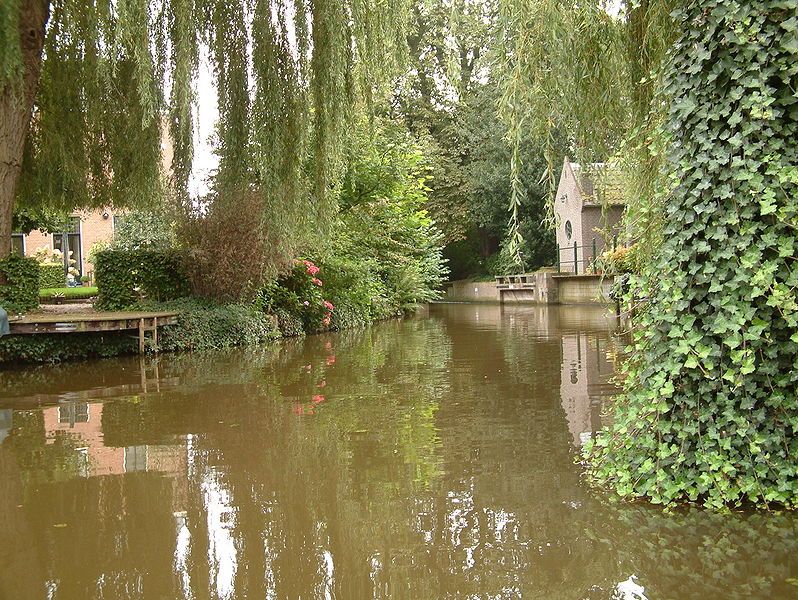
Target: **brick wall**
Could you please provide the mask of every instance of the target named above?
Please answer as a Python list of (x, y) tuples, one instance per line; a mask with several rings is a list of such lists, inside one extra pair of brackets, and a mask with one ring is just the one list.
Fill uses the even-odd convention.
[[(570, 164), (566, 159), (562, 170), (558, 187), (555, 198), (555, 211), (557, 244), (560, 249), (560, 255), (561, 271), (574, 271), (574, 259), (573, 246), (575, 241), (582, 246), (583, 232), (581, 213), (583, 202), (576, 178)], [(580, 266), (580, 272), (583, 259), (582, 250), (578, 248), (577, 256)], [(570, 238), (566, 233), (566, 222), (571, 222), (572, 232)]]
[[(80, 218), (81, 249), (81, 273), (86, 274), (92, 272), (94, 267), (88, 262), (88, 253), (94, 244), (101, 241), (108, 242), (112, 240), (114, 228), (113, 220), (115, 214), (119, 215), (121, 211), (116, 211), (110, 209), (99, 209), (88, 211), (77, 212), (72, 215)], [(53, 248), (53, 235), (38, 230), (34, 230), (24, 236), (25, 242), (25, 253), (29, 256), (33, 254), (35, 250), (41, 247)]]
[[(592, 257), (592, 241), (596, 239), (596, 251), (599, 256), (607, 248), (612, 246), (613, 236), (621, 234), (621, 222), (624, 210), (623, 206), (608, 206), (604, 212), (601, 206), (592, 205), (585, 205), (582, 211), (582, 237), (579, 244), (587, 247), (585, 258), (589, 261)], [(584, 272), (585, 264), (580, 263), (580, 273)], [(606, 241), (602, 233), (609, 232), (609, 236)]]

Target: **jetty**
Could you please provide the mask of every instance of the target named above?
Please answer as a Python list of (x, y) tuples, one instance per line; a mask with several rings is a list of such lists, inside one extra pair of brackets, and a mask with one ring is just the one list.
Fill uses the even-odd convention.
[(175, 311), (154, 312), (126, 311), (117, 312), (73, 312), (32, 314), (9, 318), (10, 335), (55, 334), (125, 331), (132, 330), (138, 332), (139, 353), (144, 353), (146, 334), (150, 333), (155, 348), (157, 348), (158, 327), (177, 324), (179, 313)]

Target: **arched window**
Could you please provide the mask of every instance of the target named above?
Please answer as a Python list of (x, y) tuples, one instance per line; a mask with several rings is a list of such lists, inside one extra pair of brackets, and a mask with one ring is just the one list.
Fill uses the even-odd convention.
[(569, 241), (572, 237), (573, 232), (572, 229), (572, 225), (570, 221), (566, 221), (565, 226), (565, 233)]

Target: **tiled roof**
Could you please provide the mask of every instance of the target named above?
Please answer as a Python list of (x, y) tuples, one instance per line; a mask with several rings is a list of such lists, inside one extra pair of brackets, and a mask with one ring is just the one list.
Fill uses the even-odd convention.
[(570, 166), (575, 175), (586, 205), (614, 205), (621, 206), (625, 205), (623, 173), (616, 165), (602, 163), (593, 163), (583, 170), (580, 164), (571, 162)]

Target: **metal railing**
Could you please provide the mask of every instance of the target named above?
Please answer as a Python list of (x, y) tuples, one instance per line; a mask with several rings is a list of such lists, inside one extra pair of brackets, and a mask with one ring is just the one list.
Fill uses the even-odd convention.
[[(593, 238), (591, 244), (587, 245), (580, 245), (575, 241), (571, 246), (561, 246), (557, 245), (556, 254), (556, 267), (558, 273), (567, 272), (572, 272), (575, 274), (585, 273), (593, 267), (596, 259), (599, 255), (598, 250), (602, 252), (606, 251), (606, 247), (602, 246), (600, 248), (596, 238)], [(612, 250), (614, 251), (617, 246), (617, 235), (612, 240)]]

